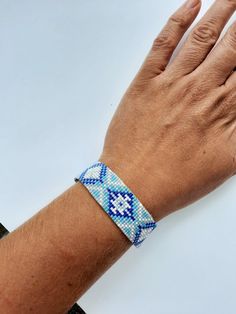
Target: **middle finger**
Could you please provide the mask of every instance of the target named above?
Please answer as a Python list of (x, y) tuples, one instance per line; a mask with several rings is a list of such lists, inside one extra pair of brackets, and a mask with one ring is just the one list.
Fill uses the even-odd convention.
[(185, 43), (180, 51), (169, 68), (170, 71), (177, 76), (180, 77), (192, 72), (201, 64), (213, 47), (218, 39), (224, 27), (234, 12), (236, 8), (236, 0), (216, 0), (211, 7), (190, 33)]

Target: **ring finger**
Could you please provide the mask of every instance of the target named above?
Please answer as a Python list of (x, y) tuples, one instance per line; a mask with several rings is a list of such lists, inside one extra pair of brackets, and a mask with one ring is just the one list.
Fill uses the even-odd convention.
[(219, 37), (224, 27), (234, 12), (236, 8), (236, 1), (228, 0), (216, 0), (211, 7), (190, 33), (185, 43), (173, 62), (169, 67), (169, 70), (176, 76), (180, 77), (189, 73), (193, 71), (201, 64), (215, 44)]

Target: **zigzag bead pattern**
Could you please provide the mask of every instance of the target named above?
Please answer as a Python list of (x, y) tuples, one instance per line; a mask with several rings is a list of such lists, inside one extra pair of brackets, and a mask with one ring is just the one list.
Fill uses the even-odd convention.
[(80, 175), (74, 178), (75, 182), (79, 181), (85, 186), (95, 199), (110, 217), (128, 238), (136, 247), (139, 247), (146, 238), (156, 227), (156, 223), (153, 218), (137, 198), (118, 176), (109, 168), (103, 163), (97, 162), (88, 168)]

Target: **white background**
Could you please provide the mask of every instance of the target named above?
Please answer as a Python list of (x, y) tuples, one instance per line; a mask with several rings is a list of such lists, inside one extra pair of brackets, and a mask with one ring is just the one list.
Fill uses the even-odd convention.
[[(155, 0), (96, 0), (42, 0), (38, 1), (32, 0), (0, 0), (0, 143), (1, 151), (0, 174), (0, 221), (12, 231), (72, 184), (74, 176), (92, 162), (96, 160), (100, 154), (106, 129), (119, 100), (142, 62), (154, 38), (172, 12), (181, 4), (180, 0), (159, 1)], [(236, 179), (234, 178), (214, 192), (197, 203), (170, 216), (159, 222), (159, 226), (140, 249), (132, 248), (79, 300), (79, 304), (90, 314), (139, 314), (143, 313), (156, 314), (234, 314), (236, 307), (235, 291), (236, 287), (236, 230), (235, 226), (236, 216), (235, 208), (236, 200), (235, 185)], [(201, 15), (212, 1), (204, 1)]]

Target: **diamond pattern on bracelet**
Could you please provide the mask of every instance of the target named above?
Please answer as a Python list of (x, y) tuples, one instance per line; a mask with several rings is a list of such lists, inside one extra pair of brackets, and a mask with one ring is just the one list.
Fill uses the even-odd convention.
[(132, 192), (116, 174), (103, 163), (97, 162), (88, 168), (80, 175), (74, 178), (75, 182), (79, 181), (85, 186), (95, 199), (110, 217), (135, 246), (139, 247), (146, 238), (156, 227), (156, 223), (153, 218)]

